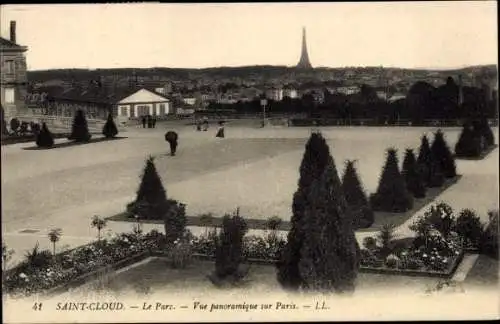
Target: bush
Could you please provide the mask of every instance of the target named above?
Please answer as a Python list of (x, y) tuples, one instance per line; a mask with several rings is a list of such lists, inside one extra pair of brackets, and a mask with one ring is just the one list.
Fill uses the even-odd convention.
[(229, 277), (231, 277), (237, 281), (239, 273), (239, 267), (242, 260), (243, 244), (243, 237), (247, 231), (247, 225), (243, 218), (237, 215), (230, 216), (226, 214), (223, 219), (223, 226), (217, 244), (215, 254), (216, 259), (215, 262), (215, 274), (218, 279), (223, 280)]
[(398, 166), (398, 161), (395, 149), (388, 149), (387, 154), (387, 159), (380, 178), (377, 192), (371, 195), (371, 206), (375, 211), (396, 212), (405, 212), (409, 210), (413, 207), (413, 197), (408, 191), (403, 176), (400, 174)]
[(461, 157), (479, 157), (483, 151), (482, 144), (481, 136), (475, 131), (470, 123), (465, 123), (463, 127), (462, 131), (457, 142), (455, 146), (455, 152), (456, 156)]
[(375, 238), (371, 237), (365, 237), (363, 240), (363, 247), (370, 251), (373, 251), (377, 249), (377, 242)]
[(425, 197), (426, 193), (426, 189), (424, 181), (422, 169), (417, 163), (413, 150), (407, 148), (403, 162), (402, 170), (402, 174), (405, 180), (406, 187), (410, 193), (412, 193), (415, 198), (421, 198)]
[(455, 224), (455, 218), (453, 210), (451, 206), (443, 202), (431, 206), (428, 211), (424, 212), (424, 217), (428, 219), (431, 226), (442, 234), (445, 239), (447, 239), (454, 228)]
[(38, 269), (46, 267), (53, 263), (53, 257), (52, 253), (48, 250), (39, 250), (39, 246), (38, 241), (34, 248), (25, 255), (25, 259), (19, 266), (20, 271), (27, 274), (32, 273)]
[(78, 110), (74, 118), (72, 126), (72, 130), (70, 135), (68, 138), (69, 140), (73, 140), (77, 142), (86, 142), (90, 141), (91, 137), (91, 136), (88, 129), (87, 121), (85, 117), (84, 113), (82, 110)]
[(54, 144), (54, 139), (52, 134), (45, 123), (43, 123), (41, 129), (36, 138), (36, 145), (39, 147), (51, 148)]
[(385, 265), (389, 268), (390, 268), (394, 269), (399, 267), (400, 261), (398, 257), (392, 254), (390, 254), (385, 260)]
[(480, 240), (480, 251), (481, 253), (498, 260), (499, 256), (498, 238), (499, 234), (500, 227), (499, 222), (499, 216), (498, 211), (491, 211), (488, 213), (489, 217), (489, 223), (482, 233)]
[(118, 130), (114, 121), (111, 113), (109, 113), (107, 120), (103, 127), (102, 134), (107, 138), (111, 138), (115, 137), (118, 133)]
[(446, 178), (452, 178), (457, 175), (455, 161), (453, 155), (450, 150), (445, 140), (444, 133), (439, 129), (434, 135), (434, 140), (431, 147), (431, 152), (433, 157), (439, 165), (441, 170)]
[(391, 244), (395, 237), (395, 233), (396, 226), (393, 224), (384, 224), (380, 231), (378, 235), (378, 239), (380, 243), (381, 247), (381, 251), (383, 255), (387, 254), (391, 249)]
[(187, 221), (186, 214), (186, 205), (175, 200), (168, 199), (167, 202), (168, 208), (167, 212), (164, 217), (164, 222), (166, 241), (170, 242), (174, 241), (180, 237), (185, 230), (186, 225)]
[(20, 121), (16, 118), (12, 118), (10, 122), (10, 127), (12, 132), (17, 133), (20, 126)]
[(354, 229), (370, 227), (374, 221), (374, 214), (369, 204), (365, 193), (354, 166), (354, 161), (347, 160), (342, 182), (342, 189), (353, 220)]
[(489, 147), (496, 144), (495, 143), (494, 134), (486, 118), (483, 118), (473, 123), (473, 127), (475, 132), (484, 139), (484, 142), (485, 148)]
[(174, 241), (174, 246), (170, 248), (168, 254), (171, 264), (173, 268), (183, 269), (187, 267), (191, 263), (193, 251), (190, 243), (190, 239), (189, 235), (182, 235), (184, 236)]
[(462, 239), (462, 241), (465, 245), (472, 244), (473, 246), (477, 246), (483, 232), (483, 228), (480, 219), (474, 211), (469, 209), (463, 209), (457, 218), (456, 222), (455, 231), (459, 234)]

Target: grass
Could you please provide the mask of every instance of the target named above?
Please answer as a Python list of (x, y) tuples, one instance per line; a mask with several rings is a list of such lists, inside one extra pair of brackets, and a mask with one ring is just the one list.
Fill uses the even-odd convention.
[(361, 232), (380, 230), (384, 225), (390, 224), (394, 224), (396, 226), (402, 225), (406, 221), (419, 210), (428, 204), (435, 200), (436, 196), (437, 197), (450, 187), (459, 181), (462, 175), (458, 175), (451, 179), (446, 179), (444, 185), (438, 188), (428, 188), (426, 193), (426, 197), (418, 199), (414, 199), (413, 208), (403, 213), (375, 212), (375, 220), (371, 227), (357, 230)]
[[(248, 228), (253, 229), (260, 229), (264, 230), (268, 229), (267, 224), (267, 219), (261, 219), (245, 218)], [(129, 212), (124, 212), (107, 218), (107, 220), (112, 221), (132, 222), (135, 223), (136, 219), (130, 216)], [(187, 216), (187, 226), (207, 226), (207, 225), (200, 216)], [(277, 228), (277, 230), (288, 231), (291, 227), (291, 222), (283, 220), (282, 221)], [(212, 221), (209, 226), (222, 226), (222, 217), (213, 217)], [(142, 220), (141, 223), (152, 224), (163, 224), (163, 220)]]
[[(119, 295), (131, 292), (139, 294), (150, 293), (189, 294), (202, 293), (208, 296), (218, 290), (210, 281), (208, 277), (215, 268), (213, 261), (195, 260), (184, 269), (173, 269), (165, 258), (154, 258), (149, 262), (116, 274), (107, 279), (104, 288), (102, 281), (91, 282), (72, 291), (72, 296), (82, 293), (86, 294), (90, 291), (104, 290), (108, 293)], [(440, 279), (433, 278), (411, 277), (363, 273), (359, 273), (357, 281), (357, 291), (377, 289), (384, 291), (389, 288), (409, 288), (416, 292), (424, 293), (426, 288), (437, 284)], [(228, 293), (236, 296), (242, 293), (253, 293), (260, 294), (284, 292), (276, 279), (276, 268), (272, 265), (257, 265), (251, 264), (249, 270), (248, 275), (245, 280), (246, 284), (241, 287), (231, 289)]]
[[(370, 232), (380, 230), (385, 224), (393, 224), (397, 226), (401, 225), (413, 215), (413, 214), (432, 201), (443, 192), (458, 181), (463, 176), (459, 175), (452, 179), (447, 179), (442, 187), (436, 188), (429, 188), (426, 197), (421, 199), (415, 199), (414, 203), (414, 207), (410, 210), (404, 213), (375, 212), (375, 223), (370, 227), (356, 230), (360, 232)], [(248, 228), (264, 230), (268, 229), (267, 224), (267, 219), (245, 218)], [(135, 218), (131, 217), (129, 213), (123, 212), (107, 218), (107, 220), (113, 221), (130, 222), (136, 222)], [(187, 216), (187, 226), (208, 226), (201, 218), (201, 216)], [(291, 227), (291, 222), (283, 219), (276, 230), (289, 231)], [(222, 225), (222, 217), (214, 217), (210, 226), (218, 226)], [(163, 224), (163, 220), (142, 220), (142, 223), (151, 224)]]

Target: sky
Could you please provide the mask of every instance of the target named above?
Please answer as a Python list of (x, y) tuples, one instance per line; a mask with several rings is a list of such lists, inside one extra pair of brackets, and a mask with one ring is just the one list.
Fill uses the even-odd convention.
[(447, 2), (305, 3), (173, 4), (83, 4), (5, 5), (0, 8), (1, 33), (3, 38), (9, 38), (9, 20), (17, 21), (17, 43), (28, 46), (27, 61), (29, 70), (64, 68), (146, 68), (151, 67), (196, 68), (225, 66), (278, 65), (295, 66), (300, 56), (302, 27), (306, 27), (309, 56), (313, 67), (373, 66), (441, 69), (497, 63), (498, 49), (496, 1)]

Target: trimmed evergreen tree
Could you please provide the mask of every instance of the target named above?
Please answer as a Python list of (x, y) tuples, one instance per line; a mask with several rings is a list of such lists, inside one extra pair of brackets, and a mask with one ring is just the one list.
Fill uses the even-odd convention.
[(495, 144), (494, 136), (493, 132), (490, 127), (487, 119), (483, 117), (473, 122), (473, 128), (477, 135), (478, 136), (482, 138), (484, 142), (484, 146), (483, 149), (485, 149)]
[(374, 214), (370, 206), (366, 195), (354, 165), (355, 161), (349, 160), (346, 163), (344, 174), (342, 180), (342, 190), (353, 219), (353, 227), (356, 229), (370, 227), (374, 221)]
[(77, 142), (86, 142), (90, 141), (91, 137), (91, 134), (89, 133), (87, 121), (84, 113), (82, 110), (78, 110), (74, 118), (72, 126), (72, 130), (70, 135), (68, 138), (69, 140), (73, 140)]
[(430, 145), (428, 139), (426, 135), (423, 135), (421, 139), (421, 143), (417, 160), (417, 163), (422, 173), (422, 176), (426, 185), (430, 182), (430, 172), (431, 168), (432, 160)]
[(343, 194), (340, 182), (333, 159), (331, 159), (321, 178), (315, 180), (311, 188), (308, 199), (310, 203), (308, 204), (304, 214), (304, 230), (306, 234), (301, 249), (301, 257), (299, 263), (299, 269), (303, 282), (302, 289), (323, 292), (353, 292), (359, 267), (359, 247), (355, 235), (347, 203)]
[(36, 138), (36, 143), (38, 147), (51, 148), (54, 144), (54, 139), (52, 134), (48, 128), (45, 122), (43, 122), (42, 127)]
[(413, 207), (413, 197), (407, 190), (405, 181), (399, 170), (396, 150), (391, 148), (387, 150), (387, 157), (385, 165), (383, 168), (377, 191), (371, 195), (371, 204), (373, 209), (377, 211), (394, 212), (405, 212)]
[(415, 198), (421, 198), (425, 197), (426, 193), (426, 188), (424, 182), (423, 175), (421, 169), (417, 163), (415, 156), (412, 149), (407, 149), (405, 155), (403, 162), (402, 169), (402, 174), (405, 179), (406, 187), (410, 193), (412, 193)]
[(474, 130), (472, 124), (467, 122), (463, 126), (461, 133), (457, 142), (455, 146), (455, 152), (456, 156), (461, 157), (477, 157), (481, 155), (482, 151), (481, 138), (478, 133), (478, 132)]
[(298, 188), (293, 197), (291, 224), (291, 228), (288, 234), (287, 244), (280, 252), (280, 257), (277, 263), (278, 273), (278, 280), (285, 289), (297, 290), (302, 285), (302, 279), (300, 275), (298, 266), (304, 233), (302, 229), (302, 219), (308, 203), (309, 191), (310, 187), (315, 179), (319, 179), (323, 173), (330, 158), (330, 152), (326, 141), (320, 133), (312, 133), (306, 145), (300, 168), (300, 175), (298, 183)]
[(136, 200), (126, 207), (133, 217), (136, 215), (142, 219), (148, 219), (163, 220), (165, 229), (166, 242), (171, 243), (180, 237), (184, 232), (187, 220), (185, 213), (185, 205), (175, 200), (169, 199), (167, 197), (166, 191), (158, 174), (154, 163), (154, 159), (151, 155), (146, 161), (140, 185), (137, 193)]
[(163, 219), (164, 216), (167, 210), (167, 200), (166, 191), (158, 174), (154, 162), (154, 157), (150, 156), (146, 161), (146, 164), (143, 171), (141, 182), (138, 189), (135, 202), (136, 206), (135, 213), (144, 219)]
[(217, 244), (215, 254), (215, 273), (218, 279), (228, 279), (228, 277), (234, 282), (240, 279), (240, 275), (239, 266), (243, 259), (243, 238), (247, 231), (248, 227), (244, 219), (237, 215), (230, 216), (226, 214), (222, 221), (222, 230), (217, 241)]
[(118, 134), (118, 130), (116, 125), (113, 119), (112, 113), (109, 113), (108, 116), (107, 120), (103, 127), (102, 134), (107, 138), (112, 138), (114, 137)]
[(444, 137), (444, 133), (440, 130), (437, 130), (434, 134), (434, 140), (431, 147), (431, 152), (433, 157), (440, 166), (441, 170), (446, 178), (451, 178), (456, 177), (456, 166), (454, 158), (452, 153), (448, 146)]

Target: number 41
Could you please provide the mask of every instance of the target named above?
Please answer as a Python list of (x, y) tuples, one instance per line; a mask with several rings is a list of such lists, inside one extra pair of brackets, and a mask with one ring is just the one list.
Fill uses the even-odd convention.
[(32, 308), (34, 309), (32, 310), (39, 311), (42, 309), (42, 303), (40, 302), (36, 303), (38, 302), (35, 302)]

